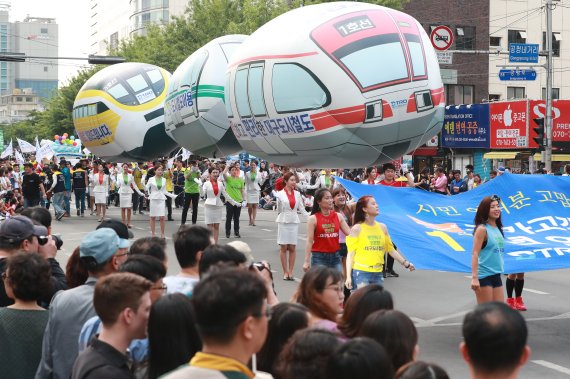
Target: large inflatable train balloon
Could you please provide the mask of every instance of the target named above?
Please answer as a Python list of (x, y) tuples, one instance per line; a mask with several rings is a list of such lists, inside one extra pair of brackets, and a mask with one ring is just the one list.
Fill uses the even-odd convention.
[(248, 37), (244, 35), (229, 35), (214, 39), (188, 57), (174, 72), (169, 85), (167, 98), (165, 104), (165, 118), (166, 132), (180, 145), (198, 155), (209, 157), (222, 157), (233, 154), (242, 150), (229, 126), (229, 122), (224, 103), (225, 72), (227, 68), (228, 60), (236, 49)]
[(438, 133), (443, 123), (445, 96), (436, 55), (425, 32), (417, 21), (405, 13), (375, 5), (356, 2), (338, 2), (313, 5), (292, 10), (267, 23), (250, 36), (236, 51), (228, 65), (229, 84), (226, 88), (226, 105), (232, 129), (242, 147), (248, 152), (276, 163), (304, 167), (361, 167), (393, 160), (420, 146)]
[(84, 146), (97, 156), (104, 159), (118, 161), (141, 160), (149, 160), (167, 155), (176, 148), (176, 144), (164, 131), (164, 102), (170, 74), (162, 68), (153, 65), (141, 63), (122, 63), (104, 68), (91, 77), (80, 90), (74, 102), (73, 115), (74, 126)]

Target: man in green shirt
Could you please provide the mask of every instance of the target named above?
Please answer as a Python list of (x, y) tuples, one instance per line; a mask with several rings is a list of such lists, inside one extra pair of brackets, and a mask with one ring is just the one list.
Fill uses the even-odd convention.
[[(246, 197), (245, 190), (245, 181), (239, 176), (240, 172), (240, 168), (239, 163), (235, 164), (227, 164), (223, 172), (225, 183), (225, 189), (227, 194), (231, 199), (231, 201), (226, 202), (226, 221), (225, 226), (226, 234), (226, 238), (230, 238), (231, 224), (232, 218), (234, 222), (234, 231), (235, 237), (240, 238), (239, 229), (239, 219), (242, 207), (246, 206), (245, 197)], [(229, 169), (230, 174), (227, 173)]]
[(185, 224), (187, 218), (187, 214), (191, 203), (192, 203), (192, 225), (196, 224), (197, 220), (198, 212), (198, 204), (200, 196), (200, 190), (198, 182), (200, 177), (200, 172), (197, 165), (196, 161), (190, 161), (190, 167), (184, 171), (184, 201), (182, 215), (181, 225)]

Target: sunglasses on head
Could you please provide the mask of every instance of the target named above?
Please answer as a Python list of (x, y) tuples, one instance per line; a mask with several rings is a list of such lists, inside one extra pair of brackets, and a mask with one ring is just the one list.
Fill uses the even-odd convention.
[(501, 201), (500, 197), (499, 197), (496, 195), (492, 195), (491, 198), (492, 201), (496, 201), (500, 203)]

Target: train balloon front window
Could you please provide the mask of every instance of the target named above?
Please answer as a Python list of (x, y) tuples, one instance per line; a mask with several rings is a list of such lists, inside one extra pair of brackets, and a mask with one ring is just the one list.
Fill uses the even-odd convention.
[(357, 32), (365, 30), (374, 28), (375, 26), (370, 19), (365, 15), (355, 17), (344, 20), (334, 25), (336, 29), (343, 38)]

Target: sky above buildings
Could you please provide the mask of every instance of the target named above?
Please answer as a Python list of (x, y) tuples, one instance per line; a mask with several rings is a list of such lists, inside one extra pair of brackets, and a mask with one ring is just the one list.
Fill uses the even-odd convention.
[[(89, 0), (11, 0), (10, 22), (22, 21), (28, 16), (32, 17), (55, 18), (59, 28), (58, 57), (87, 57), (89, 53), (89, 43), (88, 38), (89, 26)], [(60, 86), (67, 84), (70, 78), (76, 75), (82, 66), (88, 65), (86, 61), (64, 60), (58, 60), (53, 63), (58, 65), (58, 70)]]

